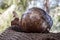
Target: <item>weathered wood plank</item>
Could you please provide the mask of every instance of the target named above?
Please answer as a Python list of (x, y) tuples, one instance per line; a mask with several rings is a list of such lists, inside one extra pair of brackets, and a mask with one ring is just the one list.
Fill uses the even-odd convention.
[(29, 33), (19, 32), (12, 30), (12, 26), (11, 28), (9, 28), (3, 32), (0, 36), (0, 40), (60, 40), (60, 33)]

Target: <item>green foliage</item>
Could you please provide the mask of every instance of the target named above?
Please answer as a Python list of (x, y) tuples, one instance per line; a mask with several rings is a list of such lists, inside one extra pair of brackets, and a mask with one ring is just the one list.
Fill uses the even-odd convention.
[(58, 22), (60, 22), (60, 16), (58, 16)]
[[(17, 1), (19, 0), (11, 0), (7, 1), (9, 0), (4, 0), (0, 8), (0, 13), (4, 13), (5, 10), (6, 12), (6, 8), (7, 9), (13, 4), (17, 5), (15, 12), (17, 13), (20, 18), (21, 18), (22, 13), (24, 12), (28, 5), (28, 0), (23, 0), (25, 1), (21, 0)], [(7, 28), (10, 26), (11, 26), (11, 19), (13, 19), (12, 15), (13, 17), (13, 15), (10, 14), (10, 11), (7, 17), (7, 20), (4, 19), (5, 17), (2, 18), (1, 16), (0, 21), (1, 19), (0, 24), (1, 22), (0, 27), (0, 32), (2, 32)], [(1, 15), (2, 15), (3, 14), (1, 14)]]
[(51, 29), (51, 32), (56, 32), (54, 33), (59, 32), (60, 32), (60, 7), (57, 7), (55, 8), (51, 10), (50, 9), (50, 14), (52, 17), (53, 21), (53, 25)]

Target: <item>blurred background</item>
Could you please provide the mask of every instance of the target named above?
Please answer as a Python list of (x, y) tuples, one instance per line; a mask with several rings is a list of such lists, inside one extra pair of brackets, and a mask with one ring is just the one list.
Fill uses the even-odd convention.
[(51, 32), (56, 33), (60, 32), (60, 0), (0, 0), (0, 33), (1, 33), (7, 28), (11, 26), (11, 21), (15, 18), (13, 16), (13, 12), (14, 10), (17, 14), (20, 20), (22, 13), (23, 15), (24, 11), (30, 8), (34, 7), (38, 7), (44, 10), (52, 17), (53, 21), (53, 25), (50, 31)]

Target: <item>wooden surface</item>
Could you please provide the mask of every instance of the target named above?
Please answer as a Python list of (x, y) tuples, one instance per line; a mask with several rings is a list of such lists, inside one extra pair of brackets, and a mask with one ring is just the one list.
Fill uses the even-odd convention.
[(60, 33), (30, 33), (18, 32), (11, 29), (13, 28), (9, 28), (3, 32), (0, 36), (0, 40), (60, 40)]

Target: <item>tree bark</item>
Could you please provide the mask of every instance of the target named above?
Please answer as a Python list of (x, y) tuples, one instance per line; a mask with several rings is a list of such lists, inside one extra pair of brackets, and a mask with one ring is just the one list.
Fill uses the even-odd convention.
[(44, 4), (45, 10), (48, 14), (49, 12), (49, 0), (45, 0)]

